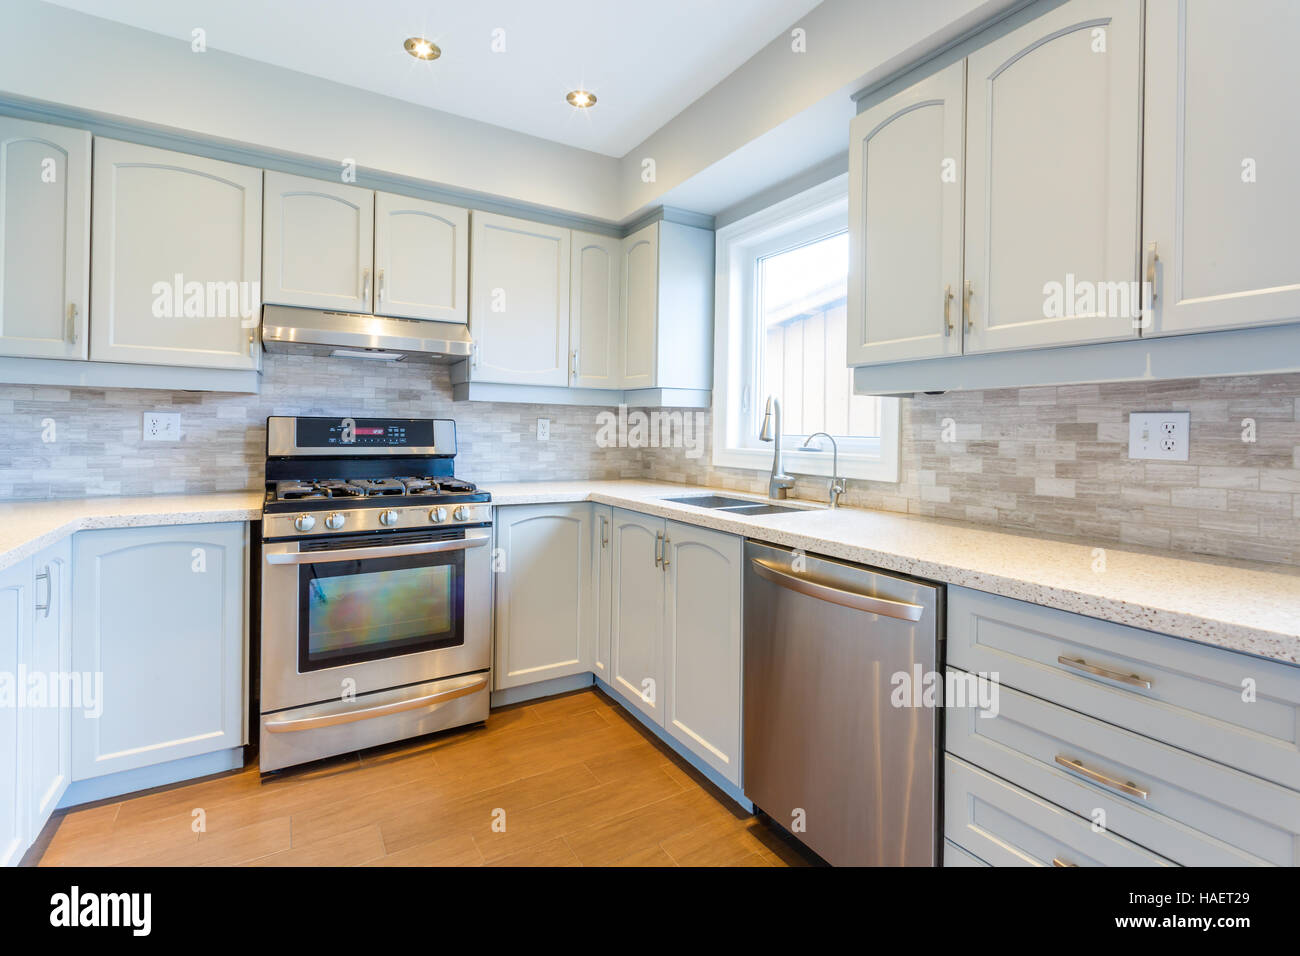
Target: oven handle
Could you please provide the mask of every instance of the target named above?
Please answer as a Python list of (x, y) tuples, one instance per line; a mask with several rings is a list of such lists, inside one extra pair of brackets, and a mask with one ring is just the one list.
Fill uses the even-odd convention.
[(269, 733), (281, 733), (311, 730), (386, 716), (402, 712), (441, 704), (482, 691), (487, 688), (488, 680), (485, 675), (476, 675), (465, 683), (433, 693), (366, 707), (333, 710), (311, 716), (279, 720), (265, 720), (262, 727)]
[(490, 539), (486, 534), (482, 536), (439, 542), (343, 549), (331, 551), (272, 553), (266, 555), (266, 563), (274, 565), (294, 565), (336, 562), (464, 550), (486, 546)]

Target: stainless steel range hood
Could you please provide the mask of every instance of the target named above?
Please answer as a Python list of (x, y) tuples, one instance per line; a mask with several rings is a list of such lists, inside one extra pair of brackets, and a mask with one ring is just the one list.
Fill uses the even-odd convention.
[(364, 314), (354, 314), (266, 304), (263, 310), (262, 340), (267, 353), (295, 353), (387, 361), (415, 361), (448, 364), (470, 357), (472, 340), (465, 325), (457, 323), (404, 319)]

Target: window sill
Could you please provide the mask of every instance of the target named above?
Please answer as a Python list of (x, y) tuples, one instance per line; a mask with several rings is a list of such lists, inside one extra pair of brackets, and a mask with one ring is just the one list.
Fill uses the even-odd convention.
[[(840, 455), (839, 460), (840, 477), (857, 480), (868, 480), (895, 483), (899, 482), (899, 469), (897, 461), (892, 462), (862, 456)], [(715, 466), (770, 472), (773, 458), (773, 449), (715, 448), (712, 461)], [(832, 456), (830, 452), (806, 452), (783, 448), (785, 471), (796, 476), (813, 476), (832, 477)]]

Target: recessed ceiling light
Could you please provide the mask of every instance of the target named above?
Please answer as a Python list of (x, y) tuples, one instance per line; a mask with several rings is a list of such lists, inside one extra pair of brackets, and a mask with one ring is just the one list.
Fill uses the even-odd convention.
[(404, 48), (411, 56), (423, 60), (435, 60), (442, 54), (440, 48), (431, 41), (423, 37), (409, 37), (404, 42)]
[(568, 103), (577, 108), (588, 108), (592, 106), (597, 102), (597, 98), (595, 94), (585, 90), (578, 89), (571, 91), (565, 96)]

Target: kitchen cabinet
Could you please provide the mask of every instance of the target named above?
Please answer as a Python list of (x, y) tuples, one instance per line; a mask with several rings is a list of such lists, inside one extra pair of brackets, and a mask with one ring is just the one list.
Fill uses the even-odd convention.
[(82, 531), (73, 540), (73, 615), (72, 658), (74, 672), (103, 674), (103, 713), (95, 720), (72, 721), (72, 778), (79, 780), (237, 747), (246, 741), (245, 647), (247, 630), (247, 523), (219, 523)]
[[(21, 859), (26, 847), (25, 817), (26, 795), (22, 770), (26, 756), (22, 731), (23, 711), (15, 705), (0, 706), (0, 866), (13, 866)], [(31, 619), (32, 563), (30, 559), (11, 566), (0, 573), (0, 674), (13, 675), (16, 682), (22, 649)], [(15, 686), (14, 694), (21, 690)]]
[(610, 685), (630, 704), (660, 726), (665, 726), (663, 714), (665, 589), (661, 564), (664, 519), (613, 508), (611, 523), (612, 551), (611, 582)]
[(612, 525), (613, 509), (607, 505), (593, 505), (592, 586), (596, 610), (595, 634), (596, 640), (592, 669), (594, 674), (606, 682), (610, 681), (612, 578)]
[(959, 61), (859, 114), (850, 125), (849, 215), (851, 245), (848, 287), (848, 364), (875, 364), (961, 354), (962, 332), (959, 301), (962, 287), (962, 214), (966, 62)]
[(308, 307), (355, 313), (373, 312), (373, 288), (375, 192), (352, 185), (266, 171), (263, 225), (263, 301), (272, 304)]
[[(1141, 163), (1141, 5), (1125, 0), (1070, 0), (975, 51), (969, 57), (966, 131), (965, 266), (966, 353), (1121, 339), (1137, 335), (1133, 284), (1138, 280), (1139, 186)], [(1060, 287), (1060, 308), (1051, 301), (1050, 282)]]
[[(39, 675), (44, 689), (42, 701), (26, 712), (27, 728), (23, 738), (28, 751), (22, 767), (27, 780), (27, 846), (35, 842), (70, 783), (71, 730), (75, 704), (79, 711), (95, 703), (87, 696), (94, 688), (83, 683), (84, 677), (71, 677), (71, 538), (65, 539), (35, 555), (32, 560), (32, 621), (23, 658), (28, 676)], [(58, 679), (60, 675), (69, 675), (66, 683)], [(70, 696), (79, 689), (79, 700)]]
[(467, 371), (468, 381), (504, 384), (565, 386), (569, 383), (570, 273), (571, 241), (569, 229), (477, 211), (471, 215), (470, 328), (474, 343)]
[(1246, 5), (1219, 0), (1153, 0), (1147, 4), (1143, 186), (1143, 252), (1156, 292), (1151, 326), (1143, 334), (1166, 335), (1300, 320), (1300, 256), (1296, 254), (1295, 225), (1300, 215), (1300, 182), (1294, 174), (1294, 158), (1300, 151), (1300, 124), (1295, 121), (1294, 93), (1300, 86), (1300, 61), (1294, 53), (1300, 38), (1300, 6), (1289, 0), (1258, 0)]
[(495, 598), (495, 690), (593, 670), (596, 610), (592, 576), (593, 518), (590, 504), (529, 505), (497, 508), (494, 521), (498, 547)]
[(666, 573), (665, 627), (665, 727), (674, 737), (733, 784), (740, 785), (742, 649), (741, 621), (743, 565), (743, 538), (669, 520), (665, 526), (664, 561)]
[(260, 310), (262, 172), (258, 169), (146, 146), (100, 138), (95, 141), (93, 205), (90, 346), (90, 358), (96, 361), (243, 370), (259, 369), (261, 350), (256, 339)]
[(377, 314), (401, 318), (432, 320), (465, 324), (468, 319), (469, 209), (381, 192), (375, 195), (375, 233), (374, 242), (375, 294), (374, 309)]
[(648, 388), (702, 390), (711, 389), (712, 371), (714, 276), (714, 236), (713, 231), (660, 219), (622, 239), (623, 262), (621, 372), (622, 388), (631, 390)]
[(574, 387), (621, 389), (620, 348), (622, 339), (620, 318), (622, 253), (620, 240), (606, 236), (574, 230), (571, 236), (570, 335), (571, 371), (569, 384)]
[(0, 116), (0, 355), (60, 359), (87, 359), (86, 324), (89, 305), (91, 136), (87, 131)]

